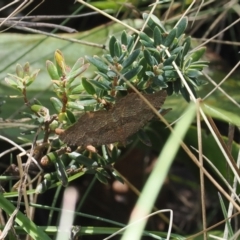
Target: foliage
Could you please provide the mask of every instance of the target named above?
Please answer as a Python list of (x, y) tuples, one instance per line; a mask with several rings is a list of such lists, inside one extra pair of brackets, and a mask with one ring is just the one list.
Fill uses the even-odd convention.
[[(49, 144), (48, 142), (49, 136), (61, 125), (68, 126), (75, 123), (74, 111), (95, 111), (103, 109), (110, 105), (114, 104), (117, 96), (125, 94), (132, 91), (132, 85), (140, 92), (152, 93), (165, 88), (170, 96), (173, 93), (181, 93), (188, 102), (190, 99), (189, 95), (178, 74), (176, 68), (172, 64), (174, 61), (179, 70), (187, 81), (190, 87), (195, 93), (194, 88), (199, 86), (203, 83), (199, 79), (202, 70), (206, 63), (200, 60), (203, 54), (205, 49), (201, 48), (196, 51), (191, 51), (191, 41), (190, 37), (184, 38), (184, 31), (187, 26), (187, 19), (183, 18), (176, 27), (168, 33), (162, 28), (160, 24), (152, 19), (148, 22), (153, 38), (149, 37), (146, 33), (142, 32), (139, 34), (140, 40), (140, 45), (136, 49), (137, 39), (135, 35), (129, 35), (123, 30), (120, 40), (113, 36), (109, 40), (109, 53), (105, 54), (101, 57), (97, 56), (88, 56), (79, 58), (71, 69), (66, 63), (63, 55), (60, 50), (56, 50), (55, 55), (55, 64), (48, 60), (46, 63), (47, 70), (52, 80), (54, 93), (55, 91), (57, 97), (51, 97), (50, 100), (58, 116), (49, 114), (49, 109), (39, 103), (29, 103), (27, 96), (27, 88), (36, 78), (39, 70), (30, 72), (28, 62), (23, 67), (18, 64), (16, 68), (16, 75), (9, 74), (6, 82), (21, 93), (24, 99), (25, 104), (28, 105), (32, 113), (27, 113), (36, 122), (37, 121), (43, 126), (44, 136), (41, 151), (44, 153)], [(102, 146), (102, 155), (96, 152), (89, 152), (86, 148), (79, 152), (69, 152), (66, 146), (59, 149), (62, 144), (57, 140), (51, 140), (51, 144), (52, 151), (46, 155), (42, 154), (41, 164), (46, 165), (50, 163), (54, 165), (56, 169), (56, 173), (51, 175), (47, 174), (43, 183), (37, 188), (37, 192), (43, 192), (54, 183), (57, 179), (61, 182), (63, 186), (67, 186), (68, 180), (68, 176), (81, 172), (95, 174), (100, 182), (107, 183), (108, 178), (110, 177), (109, 173), (118, 180), (122, 181), (115, 171), (111, 166), (116, 160), (120, 152), (116, 144), (111, 149), (107, 146)], [(94, 77), (90, 78), (83, 76), (84, 72), (89, 68), (90, 64), (95, 66), (97, 70)], [(88, 63), (84, 63), (87, 59)]]

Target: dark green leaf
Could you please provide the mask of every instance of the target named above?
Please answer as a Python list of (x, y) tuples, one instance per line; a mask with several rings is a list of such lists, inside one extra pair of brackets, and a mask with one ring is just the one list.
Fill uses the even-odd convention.
[(90, 95), (94, 95), (96, 93), (95, 89), (91, 83), (86, 78), (82, 78), (82, 84), (87, 93), (92, 94)]
[(176, 36), (178, 38), (182, 35), (187, 27), (188, 21), (187, 17), (183, 17), (185, 18), (182, 18), (180, 22), (178, 24), (176, 28), (177, 29)]
[(173, 55), (171, 56), (164, 61), (163, 65), (166, 66), (171, 65), (174, 60), (175, 60), (176, 56), (177, 55)]
[(145, 74), (149, 77), (154, 77), (156, 75), (151, 71), (146, 71)]
[[(95, 160), (89, 158), (84, 156), (84, 155), (78, 153), (77, 155), (75, 151), (75, 155), (74, 153), (73, 155), (74, 151), (73, 153), (68, 154), (71, 159), (73, 159), (79, 164), (83, 165), (87, 167), (91, 167), (95, 162)], [(81, 129), (80, 130), (81, 132)]]
[(175, 93), (178, 94), (179, 92), (182, 87), (181, 81), (179, 78), (177, 81), (173, 82), (173, 88)]
[[(102, 78), (108, 81), (109, 81), (113, 80), (106, 74), (101, 72), (96, 72), (96, 74), (100, 75)], [(107, 74), (109, 72), (108, 70)]]
[(153, 36), (155, 46), (157, 46), (161, 45), (163, 41), (161, 32), (159, 28), (159, 27), (156, 26), (154, 29)]
[(113, 35), (110, 39), (109, 44), (109, 50), (110, 54), (112, 57), (113, 59), (116, 55), (115, 54), (115, 44), (117, 41), (116, 37), (114, 36)]
[(121, 43), (126, 46), (128, 45), (128, 37), (126, 31), (123, 31), (121, 37)]
[(206, 50), (206, 47), (202, 47), (200, 48), (192, 53), (191, 53), (190, 57), (191, 55), (192, 61), (192, 62), (196, 62), (197, 61), (202, 57)]
[(105, 60), (106, 59), (108, 63), (113, 64), (114, 64), (114, 61), (112, 57), (110, 56), (112, 55), (106, 54), (104, 56)]
[(175, 48), (171, 51), (171, 55), (176, 54), (176, 55), (180, 52), (182, 51), (183, 47), (184, 46), (180, 46)]
[(55, 65), (55, 64), (48, 60), (46, 61), (46, 65), (48, 73), (52, 80), (58, 80), (60, 77), (57, 69)]
[(68, 95), (71, 95), (69, 94), (73, 95), (82, 93), (84, 90), (84, 86), (83, 88), (82, 84), (78, 83), (78, 84), (73, 85), (69, 88), (69, 92)]
[(117, 161), (117, 160), (119, 156), (121, 151), (120, 151), (115, 145), (109, 155), (111, 156), (111, 161), (112, 163)]
[(178, 73), (174, 70), (173, 71), (171, 70), (166, 70), (168, 71), (164, 71), (163, 75), (164, 73), (164, 77), (166, 77), (168, 79), (174, 79), (178, 77)]
[(173, 93), (173, 82), (169, 82), (168, 84), (168, 88), (166, 89), (167, 91), (168, 96), (171, 96)]
[(67, 106), (69, 108), (79, 110), (84, 110), (84, 106), (79, 104), (75, 102), (68, 101)]
[(107, 76), (111, 79), (115, 78), (119, 75), (117, 73), (111, 70), (107, 72)]
[(187, 102), (190, 102), (190, 97), (188, 92), (185, 87), (181, 87), (183, 88), (180, 88), (180, 91), (182, 95)]
[(75, 116), (74, 115), (71, 111), (67, 110), (66, 112), (67, 118), (69, 123), (72, 124), (76, 122)]
[[(154, 15), (152, 14), (147, 23), (148, 27), (149, 26), (153, 31), (156, 26), (161, 28), (164, 31), (162, 32), (166, 32), (166, 31), (163, 25), (159, 19)], [(148, 17), (149, 14), (145, 13), (143, 13), (143, 19), (146, 21)]]
[(108, 67), (105, 63), (104, 61), (97, 57), (93, 57), (88, 56), (84, 57), (92, 64), (97, 67), (98, 70), (105, 73), (107, 72), (109, 68)]
[(154, 44), (146, 41), (144, 40), (140, 40), (141, 44), (145, 47), (148, 48), (153, 48), (154, 46)]
[(164, 78), (162, 75), (160, 75), (156, 78), (158, 79), (157, 85), (162, 88), (164, 88), (168, 87), (167, 83), (165, 83)]
[(103, 90), (110, 90), (111, 88), (107, 85), (101, 82), (94, 80), (89, 80), (90, 83), (96, 87)]
[(163, 45), (166, 47), (170, 47), (174, 40), (176, 36), (176, 29), (172, 29), (165, 39), (164, 40)]
[(142, 67), (143, 66), (139, 66), (135, 68), (128, 71), (127, 73), (123, 74), (124, 79), (130, 80), (131, 79), (135, 76), (141, 71)]
[(116, 57), (120, 58), (122, 54), (122, 51), (120, 43), (117, 41), (116, 41), (114, 45), (114, 55), (115, 53), (114, 57)]
[(96, 176), (99, 181), (104, 184), (108, 184), (108, 180), (107, 179), (102, 173), (98, 172), (96, 172)]
[(102, 98), (109, 102), (114, 102), (115, 100), (115, 98), (109, 95), (104, 95), (106, 96), (102, 96), (104, 97)]
[(183, 45), (184, 47), (182, 53), (182, 59), (184, 59), (185, 55), (189, 52), (191, 45), (191, 37), (187, 37), (184, 41)]
[(117, 86), (116, 87), (115, 85), (114, 90), (119, 91), (123, 91), (128, 89), (124, 86), (120, 85)]
[(187, 74), (188, 77), (191, 78), (197, 78), (203, 74), (199, 71), (195, 69), (189, 69), (184, 73)]
[(80, 67), (74, 71), (70, 70), (72, 71), (68, 74), (67, 75), (67, 86), (69, 86), (75, 79), (77, 77), (81, 74), (86, 70), (87, 70), (90, 65), (88, 62), (87, 64), (85, 64)]
[(154, 62), (153, 58), (150, 53), (147, 49), (144, 49), (143, 54), (144, 52), (144, 57), (146, 61), (150, 66), (154, 66), (155, 64), (155, 60)]
[(133, 36), (129, 36), (128, 38), (128, 42), (127, 49), (129, 53), (132, 49), (134, 45), (134, 37)]
[(53, 106), (57, 112), (58, 113), (60, 113), (62, 109), (62, 105), (63, 106), (61, 101), (57, 98), (55, 97), (51, 97), (50, 100)]
[(55, 161), (55, 165), (57, 172), (57, 176), (59, 180), (65, 188), (68, 184), (68, 178), (67, 174), (65, 170), (65, 167), (63, 163), (61, 158), (60, 157), (56, 163)]
[(130, 66), (136, 59), (140, 53), (140, 49), (137, 49), (135, 50), (126, 58), (122, 64), (122, 67), (125, 68)]
[(144, 32), (140, 32), (139, 36), (140, 38), (140, 40), (142, 40), (150, 44), (152, 45), (150, 46), (155, 46), (153, 44), (153, 40), (145, 33)]

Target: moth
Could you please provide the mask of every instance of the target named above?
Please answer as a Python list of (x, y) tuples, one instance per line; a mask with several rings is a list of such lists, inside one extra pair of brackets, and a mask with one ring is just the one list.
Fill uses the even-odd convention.
[[(96, 147), (102, 145), (118, 142), (125, 143), (130, 136), (137, 132), (148, 122), (154, 117), (154, 113), (144, 101), (135, 93), (131, 93), (116, 101), (116, 104), (109, 110), (104, 110), (93, 112), (88, 112), (81, 116), (75, 124), (71, 126), (60, 134), (60, 139), (65, 143), (71, 146), (86, 146), (91, 145)], [(156, 109), (160, 109), (164, 102), (167, 96), (166, 91), (162, 90), (152, 94), (142, 94)]]

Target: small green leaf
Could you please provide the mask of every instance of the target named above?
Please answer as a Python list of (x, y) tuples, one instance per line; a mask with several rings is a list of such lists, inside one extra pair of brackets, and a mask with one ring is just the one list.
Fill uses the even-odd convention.
[(150, 52), (146, 49), (144, 49), (143, 54), (144, 52), (144, 57), (147, 62), (150, 66), (154, 66), (155, 64), (155, 63), (152, 56), (151, 56)]
[(46, 62), (46, 66), (48, 73), (52, 80), (59, 80), (60, 77), (57, 70), (56, 66), (51, 61), (47, 60)]
[(95, 56), (95, 57), (86, 56), (85, 58), (92, 64), (96, 67), (97, 67), (98, 70), (105, 73), (109, 70), (109, 68), (105, 63), (104, 61), (99, 58)]
[(66, 123), (68, 119), (67, 116), (66, 112), (60, 112), (58, 115), (58, 119), (60, 123)]
[(192, 62), (196, 62), (197, 61), (202, 57), (206, 50), (206, 47), (203, 47), (199, 48), (199, 49), (195, 51), (190, 55), (192, 59)]
[(173, 55), (171, 56), (164, 61), (163, 65), (166, 66), (171, 65), (174, 60), (175, 60), (176, 56), (177, 55)]
[(181, 88), (180, 87), (180, 91), (182, 95), (187, 102), (190, 102), (190, 96), (188, 92), (185, 87)]
[(36, 71), (35, 69), (29, 78), (28, 78), (26, 82), (26, 86), (30, 86), (35, 80), (40, 70), (41, 69), (36, 69)]
[(112, 58), (114, 58), (116, 56), (115, 53), (115, 44), (117, 41), (117, 40), (115, 36), (113, 36), (110, 38), (109, 45), (109, 51)]
[(163, 41), (161, 32), (159, 27), (156, 26), (154, 29), (153, 36), (155, 46), (157, 46), (161, 45)]
[(136, 60), (140, 53), (140, 49), (137, 49), (135, 50), (126, 58), (122, 64), (122, 67), (125, 68), (129, 67), (132, 63)]
[(103, 95), (103, 99), (104, 99), (109, 102), (115, 102), (116, 99), (113, 97), (109, 95), (105, 95), (104, 97)]
[(95, 160), (89, 158), (79, 153), (73, 152), (68, 154), (70, 158), (75, 160), (78, 164), (83, 165), (87, 167), (92, 167), (92, 166), (95, 162)]
[(66, 115), (67, 119), (70, 124), (74, 124), (76, 121), (74, 114), (70, 111), (68, 110), (66, 110)]
[(111, 79), (115, 78), (119, 75), (117, 73), (111, 70), (107, 72), (107, 77)]
[(165, 39), (164, 38), (163, 45), (166, 47), (170, 47), (174, 40), (176, 36), (176, 29), (172, 29)]
[(84, 106), (79, 104), (75, 102), (68, 101), (67, 106), (68, 108), (73, 109), (80, 110), (84, 110)]
[(23, 88), (22, 84), (18, 83), (20, 84), (18, 84), (13, 80), (9, 78), (6, 77), (5, 80), (5, 82), (11, 86), (12, 87), (19, 91), (19, 90)]
[(144, 47), (149, 48), (154, 48), (154, 44), (150, 42), (148, 42), (144, 40), (140, 40), (141, 43)]
[(177, 32), (176, 33), (176, 37), (179, 38), (184, 32), (187, 27), (188, 23), (188, 21), (187, 17), (182, 18), (181, 20), (176, 27)]
[(55, 53), (55, 59), (57, 71), (59, 76), (61, 76), (65, 75), (65, 67), (66, 69), (65, 60), (63, 54), (60, 50), (56, 50)]
[(82, 84), (87, 93), (92, 95), (96, 94), (95, 88), (93, 86), (89, 81), (88, 79), (84, 78), (82, 78)]
[(55, 165), (54, 163), (57, 172), (57, 176), (59, 180), (65, 188), (68, 184), (68, 178), (67, 174), (65, 170), (65, 167), (61, 158), (57, 158), (59, 159), (55, 162)]
[(178, 77), (178, 73), (174, 70), (168, 70), (164, 71), (163, 75), (164, 73), (164, 77), (166, 77), (168, 79), (173, 79)]
[(108, 180), (107, 179), (102, 173), (98, 172), (96, 172), (96, 176), (99, 181), (104, 184), (108, 184)]
[(25, 63), (24, 67), (23, 65), (24, 76), (29, 76), (30, 74), (30, 65), (27, 61), (27, 63)]
[(168, 84), (168, 88), (166, 89), (167, 91), (168, 96), (171, 96), (172, 95), (174, 90), (173, 89), (173, 82), (169, 82)]
[[(159, 18), (152, 14), (147, 23), (148, 27), (149, 26), (153, 31), (156, 26), (159, 27), (164, 31), (162, 32), (166, 32), (166, 31), (163, 25), (159, 19)], [(143, 19), (146, 21), (148, 17), (149, 14), (145, 13), (143, 13)]]
[(130, 80), (131, 79), (135, 76), (141, 71), (142, 67), (143, 66), (139, 66), (130, 70), (124, 74), (123, 75), (124, 79)]
[(179, 94), (180, 90), (182, 87), (181, 81), (179, 78), (177, 81), (173, 82), (173, 89), (176, 94)]
[(87, 70), (90, 65), (89, 63), (83, 65), (77, 69), (73, 71), (74, 70), (69, 71), (71, 72), (67, 74), (67, 85), (69, 86), (75, 79), (77, 77), (83, 73), (83, 72)]
[(183, 45), (184, 47), (182, 53), (182, 58), (183, 60), (185, 56), (186, 56), (190, 49), (191, 45), (191, 37), (188, 37), (184, 40)]
[(108, 63), (113, 64), (114, 64), (114, 61), (112, 57), (110, 57), (112, 56), (108, 54), (104, 54), (104, 58), (106, 59)]
[(55, 97), (51, 97), (50, 100), (53, 106), (57, 112), (58, 113), (60, 113), (62, 110), (62, 106), (63, 106), (61, 101), (57, 98)]
[(116, 162), (116, 161), (118, 158), (121, 152), (115, 145), (110, 153), (111, 158), (111, 162)]
[(153, 40), (145, 33), (144, 32), (140, 32), (139, 36), (140, 38), (140, 40), (142, 40), (148, 43), (152, 46), (155, 46), (153, 44)]
[(132, 36), (128, 36), (128, 42), (127, 49), (129, 53), (132, 49), (134, 45), (134, 37)]
[(69, 92), (68, 93), (73, 95), (82, 93), (84, 90), (84, 86), (83, 88), (82, 84), (78, 84), (71, 86), (68, 90)]
[(202, 76), (202, 73), (199, 71), (195, 69), (188, 69), (185, 74), (190, 78), (199, 78), (197, 77)]
[(184, 46), (180, 46), (175, 48), (171, 51), (171, 55), (175, 54), (176, 55), (182, 51), (183, 47)]
[(187, 68), (190, 69), (195, 69), (200, 71), (205, 67), (209, 65), (207, 64), (198, 64), (198, 62), (195, 63), (197, 64), (193, 64), (191, 61), (191, 65)]
[(126, 46), (128, 45), (128, 37), (126, 31), (124, 30), (121, 35), (121, 43)]
[(91, 84), (100, 89), (105, 90), (110, 90), (111, 88), (107, 85), (101, 82), (94, 80), (88, 80)]
[(24, 71), (21, 65), (19, 64), (17, 64), (16, 67), (16, 73), (19, 78), (24, 78)]
[(120, 58), (122, 54), (122, 51), (120, 43), (117, 41), (116, 41), (114, 45), (114, 58), (115, 56), (119, 58)]
[(41, 105), (33, 104), (35, 105), (31, 105), (31, 110), (35, 112), (40, 112), (43, 108), (43, 106)]

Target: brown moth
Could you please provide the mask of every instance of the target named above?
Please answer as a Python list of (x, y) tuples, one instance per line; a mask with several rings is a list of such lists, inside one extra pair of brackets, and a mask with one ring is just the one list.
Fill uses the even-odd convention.
[[(154, 113), (144, 101), (135, 93), (131, 93), (117, 101), (113, 108), (109, 110), (104, 110), (93, 112), (88, 112), (81, 116), (77, 122), (73, 125), (60, 134), (60, 139), (67, 144), (73, 146), (85, 146), (89, 145), (98, 146), (111, 143), (120, 142), (125, 143), (128, 137), (129, 137), (135, 133), (145, 125), (149, 121), (154, 117)], [(160, 109), (164, 102), (167, 96), (166, 91), (162, 90), (153, 94), (142, 94), (155, 108)]]

